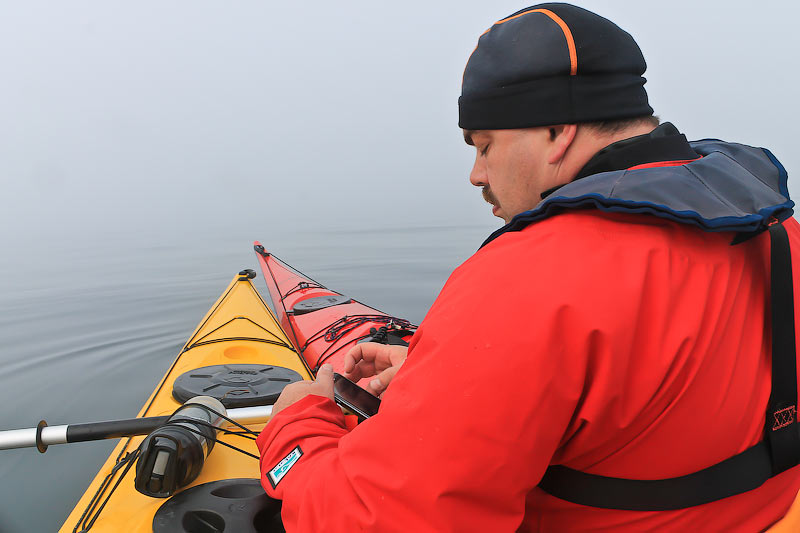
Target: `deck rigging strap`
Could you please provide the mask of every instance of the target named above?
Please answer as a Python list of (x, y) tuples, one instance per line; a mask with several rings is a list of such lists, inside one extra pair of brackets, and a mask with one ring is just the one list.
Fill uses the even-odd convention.
[(600, 508), (642, 511), (667, 511), (700, 505), (752, 490), (760, 486), (767, 480), (800, 463), (800, 432), (797, 420), (797, 379), (794, 304), (791, 257), (788, 235), (783, 225), (774, 221), (768, 228), (771, 242), (770, 295), (772, 334), (772, 385), (764, 429), (765, 437), (761, 442), (736, 455), (705, 469), (681, 477), (655, 480), (639, 480), (608, 477), (586, 473), (560, 465), (550, 465), (538, 487), (555, 497), (575, 503)]

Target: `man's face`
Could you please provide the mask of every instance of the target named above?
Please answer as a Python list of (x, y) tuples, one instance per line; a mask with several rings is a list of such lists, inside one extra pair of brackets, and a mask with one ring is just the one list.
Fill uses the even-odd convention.
[(541, 193), (552, 187), (553, 169), (547, 162), (547, 154), (549, 146), (549, 128), (538, 128), (499, 130), (464, 130), (465, 141), (476, 148), (476, 159), (470, 175), (470, 182), (474, 185), (483, 188), (484, 199), (493, 205), (492, 213), (501, 218), (507, 223), (517, 214), (535, 207), (541, 199)]

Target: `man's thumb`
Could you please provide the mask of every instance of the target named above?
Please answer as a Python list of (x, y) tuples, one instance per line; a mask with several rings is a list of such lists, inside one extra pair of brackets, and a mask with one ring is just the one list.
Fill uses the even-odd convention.
[(322, 392), (324, 392), (326, 396), (333, 398), (333, 367), (329, 364), (323, 364), (317, 372), (315, 382), (322, 387)]
[(382, 394), (386, 389), (399, 369), (399, 366), (392, 366), (381, 372), (372, 380), (370, 381), (369, 386), (375, 396)]

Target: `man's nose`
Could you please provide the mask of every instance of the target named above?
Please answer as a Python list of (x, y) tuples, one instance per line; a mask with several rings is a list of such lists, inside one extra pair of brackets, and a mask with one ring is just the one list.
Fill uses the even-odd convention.
[(475, 186), (482, 187), (488, 185), (487, 179), (486, 166), (484, 161), (477, 155), (472, 169), (470, 173), (469, 180), (471, 184)]

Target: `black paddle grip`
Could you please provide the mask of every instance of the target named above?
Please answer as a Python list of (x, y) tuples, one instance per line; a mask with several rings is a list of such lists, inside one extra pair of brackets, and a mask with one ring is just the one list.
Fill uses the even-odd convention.
[(72, 424), (67, 427), (66, 442), (81, 442), (116, 438), (148, 434), (152, 431), (161, 426), (168, 420), (169, 415), (166, 416), (139, 418), (111, 421), (80, 424)]

